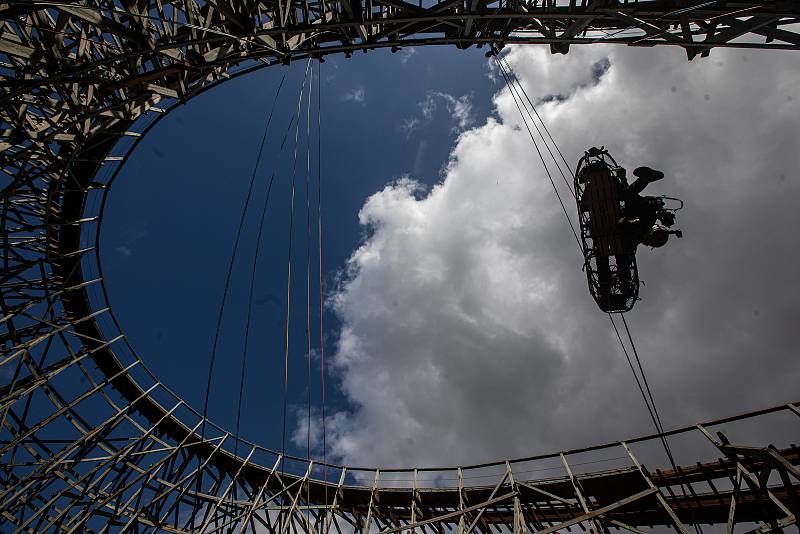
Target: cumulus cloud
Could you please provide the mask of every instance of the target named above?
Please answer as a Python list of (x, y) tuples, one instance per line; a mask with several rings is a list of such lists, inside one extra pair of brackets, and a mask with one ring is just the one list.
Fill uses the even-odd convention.
[[(358, 216), (367, 236), (348, 261), (346, 276), (331, 301), (342, 325), (333, 361), (338, 384), (353, 409), (333, 414), (328, 422), (329, 453), (345, 464), (453, 465), (574, 447), (651, 432), (649, 421), (607, 318), (591, 301), (574, 240), (509, 93), (503, 89), (494, 96), (496, 115), (459, 136), (442, 181), (427, 193), (410, 179), (399, 179), (368, 198)], [(654, 251), (639, 249), (642, 299), (628, 318), (667, 427), (795, 400), (800, 373), (796, 352), (800, 337), (796, 322), (800, 296), (796, 270), (799, 184), (794, 156), (797, 149), (800, 67), (792, 54), (715, 49), (710, 58), (689, 63), (680, 49), (639, 49), (599, 46), (574, 48), (568, 56), (553, 56), (539, 47), (514, 48), (507, 56), (569, 160), (576, 160), (588, 146), (605, 145), (626, 168), (645, 164), (666, 171), (667, 177), (647, 191), (686, 199), (678, 221), (686, 236)], [(433, 94), (423, 117), (442, 101), (455, 116), (457, 100)], [(556, 182), (568, 198), (566, 185)]]
[(366, 90), (362, 87), (358, 87), (349, 91), (342, 95), (341, 100), (345, 102), (352, 102), (361, 104), (365, 104), (366, 96)]

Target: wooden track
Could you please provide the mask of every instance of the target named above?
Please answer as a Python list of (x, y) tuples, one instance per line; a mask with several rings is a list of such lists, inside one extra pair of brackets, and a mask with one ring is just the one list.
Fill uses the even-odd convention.
[(755, 522), (767, 531), (795, 523), (798, 512), (798, 450), (789, 443), (730, 444), (713, 431), (729, 424), (762, 424), (765, 418), (784, 417), (790, 429), (800, 413), (795, 403), (672, 431), (674, 438), (697, 434), (708, 449), (693, 451), (707, 460), (680, 467), (679, 473), (643, 466), (639, 458), (656, 436), (480, 466), (436, 469), (386, 469), (327, 466), (278, 454), (242, 440), (234, 447), (232, 435), (208, 422), (205, 442), (199, 438), (200, 416), (152, 375), (127, 341), (107, 301), (98, 251), (97, 234), (107, 193), (115, 175), (143, 134), (173, 107), (234, 76), (300, 58), (413, 45), (491, 46), (494, 51), (510, 43), (545, 43), (555, 52), (567, 52), (570, 45), (603, 42), (641, 46), (670, 45), (683, 47), (690, 59), (718, 46), (798, 49), (798, 2), (591, 1), (490, 3), (468, 0), (413, 4), (403, 0), (150, 2), (146, 0), (98, 1), (90, 5), (73, 2), (16, 2), (0, 5), (0, 77), (0, 159), (6, 178), (1, 182), (3, 274), (0, 283), (0, 368), (6, 371), (0, 384), (0, 532), (255, 532), (321, 532), (466, 531), (551, 532), (571, 525), (594, 530), (668, 525), (685, 533), (687, 524)]

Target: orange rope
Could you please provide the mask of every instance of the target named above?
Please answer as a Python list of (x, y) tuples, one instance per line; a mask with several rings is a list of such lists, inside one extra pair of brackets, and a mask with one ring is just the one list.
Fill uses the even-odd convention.
[(325, 483), (325, 504), (328, 505), (327, 484), (327, 454), (325, 404), (325, 358), (323, 320), (323, 301), (324, 289), (323, 264), (321, 194), (321, 79), (321, 61), (318, 61), (317, 113), (318, 122), (317, 127), (318, 156), (317, 183), (317, 217), (318, 251), (319, 297), (319, 339), (321, 359), (321, 405), (323, 456), (323, 476)]
[[(310, 291), (311, 269), (311, 218), (310, 195), (311, 160), (311, 94), (313, 90), (313, 68), (310, 68), (309, 77), (309, 88), (307, 99), (306, 148), (307, 152), (306, 185), (306, 213), (307, 217), (306, 264), (307, 277), (306, 292), (306, 338), (307, 344), (306, 348), (307, 354), (307, 461), (311, 462), (311, 442), (310, 438), (311, 422), (311, 335), (310, 314), (311, 298)], [(310, 484), (307, 484), (307, 500), (310, 504)], [(308, 522), (310, 515), (310, 510), (306, 509), (306, 516)]]

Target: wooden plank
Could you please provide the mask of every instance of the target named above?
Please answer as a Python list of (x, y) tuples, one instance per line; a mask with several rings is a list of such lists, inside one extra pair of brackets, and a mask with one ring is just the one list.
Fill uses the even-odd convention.
[(569, 520), (563, 523), (538, 531), (537, 534), (548, 534), (603, 515), (640, 499), (650, 496), (659, 491), (655, 488), (650, 488), (611, 504), (587, 513)]
[[(671, 506), (666, 501), (662, 493), (658, 490), (657, 497), (659, 502), (671, 519), (675, 527), (683, 534), (688, 534), (688, 530), (686, 528), (677, 516)], [(626, 451), (632, 461), (644, 478), (651, 489), (657, 489), (648, 473), (644, 469), (635, 456), (627, 443), (623, 441), (620, 443)], [(667, 490), (671, 492), (668, 485)]]
[(417, 528), (429, 524), (438, 523), (461, 516), (472, 511), (479, 510), (483, 510), (487, 507), (517, 496), (518, 492), (513, 491), (500, 496), (492, 498), (487, 501), (429, 519), (415, 523), (382, 531), (378, 534), (393, 534), (405, 530)]
[(35, 50), (31, 47), (26, 46), (19, 43), (13, 42), (6, 39), (0, 39), (0, 51), (8, 54), (27, 59), (31, 57)]

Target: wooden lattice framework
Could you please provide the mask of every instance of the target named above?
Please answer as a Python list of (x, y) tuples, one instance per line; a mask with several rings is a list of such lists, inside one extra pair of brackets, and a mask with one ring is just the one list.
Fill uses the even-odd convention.
[[(156, 379), (133, 351), (107, 302), (96, 240), (109, 183), (143, 134), (172, 107), (233, 76), (299, 58), (417, 45), (491, 46), (493, 52), (509, 43), (544, 43), (564, 54), (571, 44), (609, 43), (682, 46), (690, 59), (715, 47), (799, 48), (800, 1), (645, 1), (579, 0), (507, 1), (449, 0), (413, 3), (402, 0), (279, 1), (112, 0), (47, 2), (25, 0), (0, 4), (0, 140), (3, 272), (0, 287), (0, 532), (304, 532), (497, 531), (547, 533), (573, 526), (598, 531), (616, 527), (636, 532), (649, 525), (669, 525), (683, 533), (687, 524), (747, 522), (764, 531), (796, 523), (800, 453), (794, 445), (732, 445), (718, 430), (726, 425), (755, 423), (779, 416), (789, 429), (800, 413), (795, 403), (672, 431), (673, 438), (700, 435), (713, 457), (678, 469), (647, 469), (636, 451), (658, 441), (654, 436), (512, 461), (450, 469), (380, 469), (327, 466), (278, 454), (239, 439), (208, 421), (204, 439), (200, 439), (201, 416)], [(619, 454), (613, 462), (601, 455)]]

